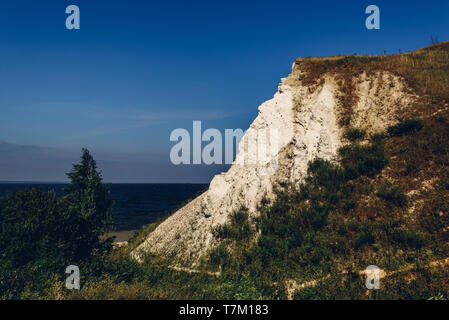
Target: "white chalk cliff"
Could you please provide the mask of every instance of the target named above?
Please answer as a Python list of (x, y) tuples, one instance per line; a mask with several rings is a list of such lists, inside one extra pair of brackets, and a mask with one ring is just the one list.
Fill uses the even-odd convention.
[[(298, 182), (306, 175), (308, 162), (316, 158), (335, 159), (339, 147), (344, 143), (342, 130), (337, 123), (341, 112), (338, 86), (331, 75), (325, 75), (312, 91), (300, 81), (303, 71), (295, 63), (292, 72), (288, 77), (282, 79), (278, 89), (273, 98), (260, 106), (258, 115), (240, 142), (236, 159), (228, 171), (214, 177), (207, 191), (177, 211), (158, 226), (132, 254), (138, 261), (146, 251), (174, 258), (179, 263), (194, 266), (217, 242), (212, 233), (213, 228), (227, 222), (230, 214), (243, 206), (249, 209), (251, 215), (257, 214), (256, 207), (264, 196), (273, 197), (273, 188), (286, 182)], [(350, 124), (373, 132), (390, 124), (394, 116), (387, 114), (389, 103), (396, 110), (406, 105), (413, 97), (407, 93), (401, 80), (389, 74), (382, 74), (372, 77), (362, 75), (354, 79), (358, 101), (353, 111), (355, 117)], [(266, 158), (258, 157), (259, 151), (251, 141), (252, 137), (257, 136), (261, 132), (275, 132), (274, 139), (268, 134), (262, 135), (266, 141), (257, 140), (259, 148), (265, 144), (270, 152)], [(387, 101), (378, 99), (379, 93), (383, 97), (387, 97)]]

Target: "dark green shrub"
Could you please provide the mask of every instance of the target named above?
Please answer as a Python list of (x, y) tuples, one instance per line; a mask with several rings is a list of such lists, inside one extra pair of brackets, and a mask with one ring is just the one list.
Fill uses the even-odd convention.
[(369, 145), (350, 145), (342, 147), (339, 151), (340, 159), (344, 169), (344, 175), (346, 179), (354, 179), (360, 176), (364, 175), (372, 177), (381, 172), (384, 167), (388, 164), (388, 160), (385, 156), (382, 144), (380, 143), (374, 143)]
[(394, 241), (405, 246), (417, 249), (419, 249), (423, 246), (424, 242), (424, 238), (423, 234), (414, 232), (409, 230), (397, 229), (393, 231), (393, 237), (392, 237)]
[(258, 242), (258, 252), (261, 257), (262, 261), (263, 264), (266, 265), (270, 263), (270, 261), (274, 261), (280, 254), (280, 247), (279, 247), (275, 237), (271, 235), (266, 235), (263, 234), (259, 237)]
[(289, 248), (296, 248), (301, 246), (303, 242), (304, 238), (304, 231), (298, 226), (294, 226), (296, 227), (293, 227), (291, 238), (288, 241)]
[(219, 246), (211, 251), (209, 255), (209, 261), (212, 267), (219, 268), (225, 270), (230, 264), (231, 259), (231, 255), (227, 248), (223, 246)]
[(356, 240), (356, 248), (359, 248), (367, 244), (371, 244), (375, 243), (376, 239), (376, 233), (373, 225), (371, 224), (366, 224), (362, 226), (361, 231), (357, 239)]
[(415, 133), (419, 131), (423, 128), (423, 124), (421, 120), (417, 119), (407, 119), (395, 125), (388, 127), (387, 132), (392, 136), (400, 136), (406, 134)]
[(223, 239), (228, 239), (241, 240), (246, 239), (250, 237), (252, 233), (252, 229), (249, 220), (248, 210), (246, 208), (242, 208), (232, 214), (228, 223), (219, 226), (212, 230), (213, 234), (216, 238)]
[(231, 234), (232, 232), (230, 227), (228, 224), (224, 224), (216, 227), (212, 230), (212, 232), (215, 238), (220, 239), (232, 238), (230, 237), (232, 236)]
[(342, 170), (338, 166), (334, 164), (329, 161), (321, 159), (316, 159), (310, 162), (308, 166), (308, 173), (309, 175), (307, 181), (311, 184), (315, 185), (324, 186), (335, 190), (344, 180)]
[(324, 271), (328, 269), (329, 265), (333, 263), (332, 259), (333, 255), (331, 248), (328, 245), (328, 238), (320, 234), (312, 233), (306, 234), (306, 236), (303, 244), (300, 249), (299, 262), (302, 267), (313, 268), (311, 269)]
[(354, 201), (350, 200), (345, 200), (342, 205), (342, 208), (346, 211), (348, 211), (352, 209), (356, 206), (356, 203)]
[(345, 137), (346, 138), (351, 141), (356, 141), (361, 140), (366, 136), (366, 132), (363, 130), (356, 128), (351, 128), (347, 129), (344, 135)]
[(70, 230), (69, 220), (61, 209), (54, 191), (46, 193), (35, 187), (27, 190), (18, 190), (7, 195), (6, 198), (0, 200), (0, 253), (0, 263), (7, 264), (12, 268), (20, 267), (39, 259), (48, 259), (49, 262), (58, 257), (63, 256), (67, 256), (66, 248), (70, 246), (71, 237), (65, 233)]
[(381, 185), (378, 189), (376, 194), (381, 198), (391, 203), (400, 207), (405, 207), (407, 204), (407, 198), (406, 196), (399, 187), (395, 186)]
[(329, 214), (329, 210), (327, 208), (323, 207), (320, 207), (316, 209), (314, 213), (313, 224), (314, 228), (318, 229), (323, 227), (327, 225), (328, 218)]

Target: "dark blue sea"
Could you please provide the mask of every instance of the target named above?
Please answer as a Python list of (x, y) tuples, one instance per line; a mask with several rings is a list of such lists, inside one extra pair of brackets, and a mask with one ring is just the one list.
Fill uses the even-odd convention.
[[(114, 200), (113, 215), (114, 224), (117, 231), (138, 229), (143, 226), (151, 223), (170, 214), (175, 210), (207, 189), (208, 184), (112, 184), (109, 197)], [(39, 187), (43, 190), (54, 190), (59, 194), (65, 184), (32, 183), (0, 183), (0, 198), (17, 189), (29, 188), (35, 186)]]

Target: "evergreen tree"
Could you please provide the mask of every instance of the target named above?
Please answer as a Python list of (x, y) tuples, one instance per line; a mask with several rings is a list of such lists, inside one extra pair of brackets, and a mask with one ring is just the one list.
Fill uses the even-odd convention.
[(53, 275), (64, 271), (66, 266), (70, 264), (77, 264), (86, 259), (90, 258), (92, 254), (110, 245), (110, 241), (103, 241), (99, 238), (110, 229), (112, 217), (112, 201), (106, 198), (110, 187), (102, 184), (102, 175), (97, 169), (96, 163), (87, 149), (83, 149), (83, 153), (79, 164), (74, 165), (72, 171), (67, 174), (72, 183), (65, 187), (63, 195), (59, 198), (54, 191), (45, 192), (36, 187), (12, 192), (0, 200), (0, 299), (6, 297), (19, 297), (26, 286), (31, 285), (33, 291), (40, 292), (50, 284), (49, 280)]
[(110, 230), (112, 222), (112, 200), (106, 198), (111, 186), (102, 184), (102, 177), (101, 172), (97, 170), (96, 162), (87, 149), (83, 149), (80, 163), (73, 165), (72, 171), (66, 174), (72, 183), (64, 188), (64, 195), (62, 200), (66, 207), (67, 218), (71, 222), (66, 226), (71, 230), (67, 230), (68, 234), (72, 235), (72, 243), (71, 247), (74, 257), (81, 259), (90, 255), (94, 249), (98, 249), (101, 244), (100, 237)]

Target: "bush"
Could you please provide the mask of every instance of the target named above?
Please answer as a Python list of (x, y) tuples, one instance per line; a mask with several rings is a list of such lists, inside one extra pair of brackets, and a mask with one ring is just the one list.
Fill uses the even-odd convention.
[(424, 242), (424, 238), (423, 234), (414, 232), (409, 230), (397, 229), (393, 232), (393, 240), (403, 245), (417, 249), (419, 249), (423, 246)]
[(400, 136), (406, 134), (415, 133), (419, 131), (423, 128), (423, 124), (421, 120), (417, 119), (407, 119), (393, 126), (388, 127), (387, 132), (392, 136)]
[(8, 265), (12, 268), (17, 268), (40, 259), (45, 259), (49, 262), (60, 256), (70, 245), (70, 238), (66, 234), (70, 229), (69, 221), (63, 212), (57, 200), (55, 192), (51, 191), (47, 193), (35, 187), (27, 190), (21, 190), (8, 194), (6, 198), (0, 200), (0, 253), (0, 262), (4, 265)]
[(313, 226), (317, 229), (319, 229), (327, 225), (329, 213), (329, 210), (325, 207), (319, 207), (319, 209), (318, 207), (314, 213), (313, 224)]
[(366, 132), (363, 130), (356, 128), (351, 128), (347, 129), (344, 135), (348, 140), (353, 141), (361, 140), (366, 136)]
[(300, 265), (304, 268), (309, 268), (315, 271), (328, 271), (329, 265), (333, 263), (333, 255), (332, 251), (328, 245), (328, 240), (325, 234), (308, 233), (305, 238), (304, 242), (299, 251), (300, 251), (298, 258)]
[(350, 200), (345, 200), (342, 205), (342, 208), (346, 211), (348, 211), (356, 207), (356, 203), (354, 201)]
[(309, 173), (308, 181), (310, 184), (315, 185), (324, 186), (330, 189), (334, 189), (338, 187), (344, 180), (343, 171), (338, 166), (328, 161), (321, 159), (316, 159), (310, 162), (308, 168), (308, 175)]
[(388, 160), (385, 156), (382, 143), (378, 142), (367, 145), (350, 145), (342, 147), (339, 151), (339, 156), (344, 169), (344, 174), (347, 179), (354, 179), (360, 176), (365, 175), (371, 178), (381, 172), (384, 167), (388, 164)]
[(262, 257), (262, 261), (266, 263), (267, 261), (272, 260), (278, 256), (279, 254), (279, 247), (275, 237), (271, 235), (266, 235), (262, 234), (259, 238), (258, 241), (259, 253)]
[(405, 207), (407, 204), (407, 198), (406, 196), (399, 187), (395, 186), (381, 185), (378, 189), (376, 194), (381, 198), (391, 203), (400, 207)]
[(231, 259), (231, 255), (228, 250), (224, 247), (220, 246), (210, 251), (209, 260), (209, 261), (212, 267), (226, 269), (229, 264)]
[(214, 228), (212, 232), (215, 237), (219, 239), (226, 239), (241, 240), (246, 239), (250, 237), (252, 233), (251, 224), (250, 226), (248, 211), (246, 208), (242, 208), (231, 215), (229, 223), (218, 226)]
[(376, 239), (376, 233), (373, 225), (371, 224), (366, 224), (362, 226), (361, 231), (357, 239), (356, 240), (356, 248), (360, 248), (366, 244), (371, 244), (375, 243)]

